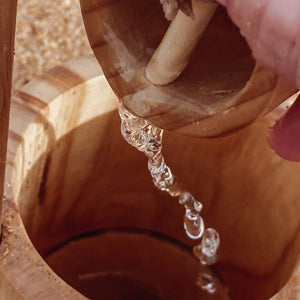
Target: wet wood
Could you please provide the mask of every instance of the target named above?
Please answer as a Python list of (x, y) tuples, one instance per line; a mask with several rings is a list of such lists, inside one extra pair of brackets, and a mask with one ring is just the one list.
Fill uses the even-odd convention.
[[(170, 23), (165, 19), (159, 0), (148, 0), (142, 1), (132, 0), (126, 1), (82, 0), (81, 3), (84, 22), (92, 48), (113, 90), (124, 103), (127, 108), (137, 115), (144, 117), (160, 127), (183, 134), (204, 137), (212, 137), (227, 134), (242, 128), (264, 115), (286, 99), (295, 92), (295, 88), (269, 70), (256, 65), (246, 42), (236, 27), (232, 24), (223, 8), (219, 7), (202, 36), (187, 66), (178, 79), (166, 86), (161, 87), (151, 84), (145, 77), (145, 69), (153, 54), (161, 42)], [(174, 54), (174, 48), (170, 44), (166, 61)], [(177, 38), (178, 42), (182, 41), (185, 37), (179, 34)]]
[[(14, 50), (15, 22), (16, 24), (16, 9), (17, 1), (15, 0), (8, 1), (4, 0), (0, 0), (0, 73), (0, 121), (1, 119), (0, 128), (0, 212), (1, 212), (4, 181), (5, 164), (6, 156), (7, 138), (9, 118), (9, 113), (11, 89), (12, 69)], [(0, 215), (0, 225), (1, 223), (1, 213)], [(0, 229), (0, 236), (1, 234), (1, 227)]]
[[(147, 170), (145, 157), (124, 142), (120, 133), (120, 121), (116, 110), (117, 100), (100, 73), (96, 60), (90, 57), (77, 60), (60, 67), (28, 84), (13, 99), (11, 111), (14, 118), (10, 126), (6, 194), (3, 215), (3, 238), (0, 248), (0, 299), (85, 299), (90, 295), (102, 296), (99, 284), (105, 285), (101, 279), (114, 291), (118, 282), (124, 288), (131, 287), (130, 292), (152, 293), (153, 299), (174, 286), (183, 296), (185, 289), (195, 295), (193, 278), (199, 270), (198, 262), (189, 255), (195, 242), (187, 238), (182, 226), (183, 210), (174, 199), (155, 189)], [(240, 300), (267, 300), (278, 292), (290, 295), (290, 300), (297, 300), (299, 283), (295, 268), (299, 261), (300, 242), (299, 235), (299, 176), (300, 164), (285, 161), (276, 156), (269, 148), (266, 141), (266, 133), (273, 121), (285, 111), (285, 107), (267, 118), (257, 121), (246, 129), (230, 136), (214, 139), (199, 139), (168, 132), (165, 137), (164, 152), (167, 161), (184, 186), (191, 191), (196, 198), (203, 202), (203, 217), (207, 226), (215, 227), (221, 235), (220, 259), (216, 266), (219, 273), (230, 288), (233, 298)], [(226, 288), (220, 287), (223, 297), (210, 298), (218, 300), (226, 299)], [(161, 266), (166, 266), (167, 270), (163, 269), (157, 273)], [(118, 271), (118, 265), (122, 265), (123, 269)], [(54, 271), (45, 262), (50, 264)]]

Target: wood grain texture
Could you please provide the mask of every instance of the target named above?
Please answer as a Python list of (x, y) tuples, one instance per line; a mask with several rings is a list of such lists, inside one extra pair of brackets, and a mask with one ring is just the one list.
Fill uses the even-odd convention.
[[(4, 181), (5, 165), (9, 118), (10, 100), (11, 90), (12, 70), (14, 50), (15, 25), (16, 21), (16, 9), (17, 1), (15, 0), (8, 1), (4, 0), (0, 0), (0, 74), (0, 121), (1, 119), (0, 128), (0, 213), (2, 209), (2, 200)], [(1, 213), (0, 215), (0, 225), (1, 223)], [(0, 229), (0, 236), (1, 234), (1, 227)]]
[[(220, 7), (217, 11), (203, 35), (191, 58), (189, 63), (179, 78), (169, 85), (161, 87), (151, 84), (144, 76), (145, 69), (154, 51), (158, 46), (170, 24), (165, 19), (158, 0), (147, 0), (143, 1), (131, 0), (126, 1), (118, 0), (113, 1), (103, 0), (82, 0), (81, 3), (84, 22), (92, 48), (113, 90), (124, 103), (127, 108), (137, 115), (144, 117), (160, 127), (183, 134), (204, 137), (212, 137), (230, 133), (244, 127), (268, 112), (295, 92), (295, 88), (287, 82), (270, 71), (255, 64), (245, 40), (229, 19), (224, 9)], [(178, 40), (183, 39), (178, 33)], [(172, 52), (172, 44), (168, 51)]]
[[(120, 134), (120, 122), (117, 112), (117, 99), (108, 86), (103, 76), (97, 76), (100, 72), (96, 60), (88, 57), (64, 65), (30, 83), (14, 97), (11, 110), (12, 120), (9, 134), (6, 197), (4, 204), (4, 234), (0, 249), (0, 299), (87, 299), (83, 295), (64, 282), (63, 279), (87, 295), (101, 296), (101, 290), (97, 292), (98, 282), (96, 277), (107, 272), (120, 272), (117, 265), (122, 265), (124, 273), (132, 271), (136, 277), (140, 270), (146, 270), (143, 278), (130, 279), (131, 292), (155, 290), (155, 296), (171, 287), (173, 282), (180, 282), (174, 285), (181, 293), (193, 285), (191, 281), (199, 266), (188, 254), (195, 243), (187, 238), (182, 226), (183, 210), (174, 199), (155, 189), (147, 170), (145, 157), (124, 142)], [(216, 268), (231, 290), (234, 300), (266, 300), (278, 292), (291, 295), (289, 300), (297, 300), (299, 285), (295, 268), (299, 261), (300, 242), (299, 235), (299, 217), (300, 201), (299, 176), (300, 168), (298, 164), (282, 160), (269, 149), (266, 140), (266, 133), (270, 125), (282, 112), (274, 111), (273, 116), (259, 120), (247, 128), (230, 136), (214, 139), (200, 139), (167, 132), (165, 136), (164, 153), (167, 161), (184, 186), (192, 192), (204, 204), (203, 217), (207, 225), (219, 230), (221, 238), (220, 258)], [(157, 277), (162, 276), (158, 282), (153, 277), (164, 264), (169, 270), (162, 269)], [(55, 274), (47, 265), (45, 259), (61, 277)], [(111, 287), (117, 281), (106, 281)]]
[[(35, 161), (40, 159), (45, 163), (45, 157), (60, 137), (92, 118), (100, 111), (92, 108), (98, 106), (98, 98), (91, 94), (91, 86), (96, 79), (97, 88), (93, 92), (101, 94), (113, 103), (114, 96), (111, 91), (106, 88), (107, 84), (103, 76), (96, 78), (102, 72), (92, 57), (86, 57), (69, 62), (32, 81), (14, 96), (11, 105), (11, 122), (10, 126), (7, 159), (5, 199), (3, 205), (3, 238), (0, 247), (0, 298), (12, 300), (27, 299), (87, 299), (85, 297), (69, 286), (50, 269), (32, 244), (24, 227), (24, 223), (29, 223), (33, 218), (35, 210), (28, 206), (23, 197), (32, 197), (32, 187), (37, 186), (41, 199), (43, 194), (41, 173), (43, 164), (38, 168), (34, 168)], [(82, 101), (88, 94), (94, 102), (94, 106), (89, 101), (83, 105)], [(21, 218), (20, 209), (25, 211)], [(105, 111), (105, 104), (100, 110)], [(60, 112), (66, 113), (65, 118)], [(34, 183), (31, 178), (39, 181)]]
[(205, 3), (198, 1), (193, 1), (193, 18), (186, 15), (183, 11), (179, 10), (176, 16), (170, 25), (160, 44), (151, 58), (145, 69), (145, 75), (147, 79), (155, 85), (166, 85), (172, 82), (178, 78), (189, 62), (192, 53), (216, 10), (218, 5), (215, 3)]

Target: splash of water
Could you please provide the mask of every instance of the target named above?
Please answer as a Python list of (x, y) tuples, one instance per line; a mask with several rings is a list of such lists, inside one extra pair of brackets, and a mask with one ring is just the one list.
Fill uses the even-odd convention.
[[(122, 103), (119, 105), (119, 113), (121, 120), (121, 132), (125, 140), (131, 145), (146, 155), (148, 159), (148, 168), (155, 186), (159, 189), (167, 192), (173, 197), (178, 197), (179, 202), (185, 209), (184, 221), (183, 223), (185, 231), (188, 237), (194, 240), (198, 240), (202, 238), (201, 242), (193, 248), (193, 253), (199, 260), (202, 265), (210, 265), (216, 262), (217, 258), (217, 253), (220, 242), (219, 235), (215, 229), (209, 228), (205, 228), (204, 222), (200, 214), (203, 205), (198, 201), (188, 192), (183, 189), (169, 167), (167, 165), (162, 153), (162, 148), (163, 130), (155, 126), (146, 120), (136, 116), (126, 109)], [(216, 285), (210, 275), (206, 274), (199, 274), (195, 283), (201, 288), (210, 294), (216, 293)]]

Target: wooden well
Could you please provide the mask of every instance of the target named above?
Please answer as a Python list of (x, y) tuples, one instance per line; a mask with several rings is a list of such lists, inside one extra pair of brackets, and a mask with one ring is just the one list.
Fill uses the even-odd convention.
[[(117, 112), (117, 101), (93, 57), (85, 57), (66, 64), (29, 83), (12, 99), (11, 122), (9, 134), (5, 192), (3, 204), (3, 233), (0, 248), (0, 299), (98, 299), (206, 299), (206, 295), (195, 289), (194, 280), (200, 268), (190, 249), (195, 243), (186, 238), (182, 225), (183, 211), (177, 201), (154, 188), (147, 170), (145, 157), (125, 143), (120, 134), (120, 123)], [(295, 270), (300, 249), (299, 228), (300, 191), (299, 186), (300, 165), (282, 160), (269, 149), (265, 138), (269, 127), (282, 111), (277, 111), (234, 135), (210, 140), (188, 137), (166, 132), (165, 136), (164, 153), (167, 161), (185, 187), (191, 191), (204, 205), (203, 217), (207, 225), (217, 229), (221, 237), (220, 258), (214, 273), (226, 283), (219, 286), (218, 294), (207, 299), (226, 299), (259, 300), (268, 299), (281, 290), (276, 299), (298, 300), (299, 276)], [(231, 292), (227, 296), (227, 285)]]

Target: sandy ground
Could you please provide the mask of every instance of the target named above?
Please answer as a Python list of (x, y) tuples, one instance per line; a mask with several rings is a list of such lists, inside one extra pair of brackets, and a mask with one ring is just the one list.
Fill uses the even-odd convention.
[(85, 32), (80, 11), (79, 0), (18, 0), (18, 6), (15, 47), (15, 57), (13, 75), (13, 91), (18, 89), (33, 78), (61, 63), (72, 58), (91, 53), (91, 52)]

